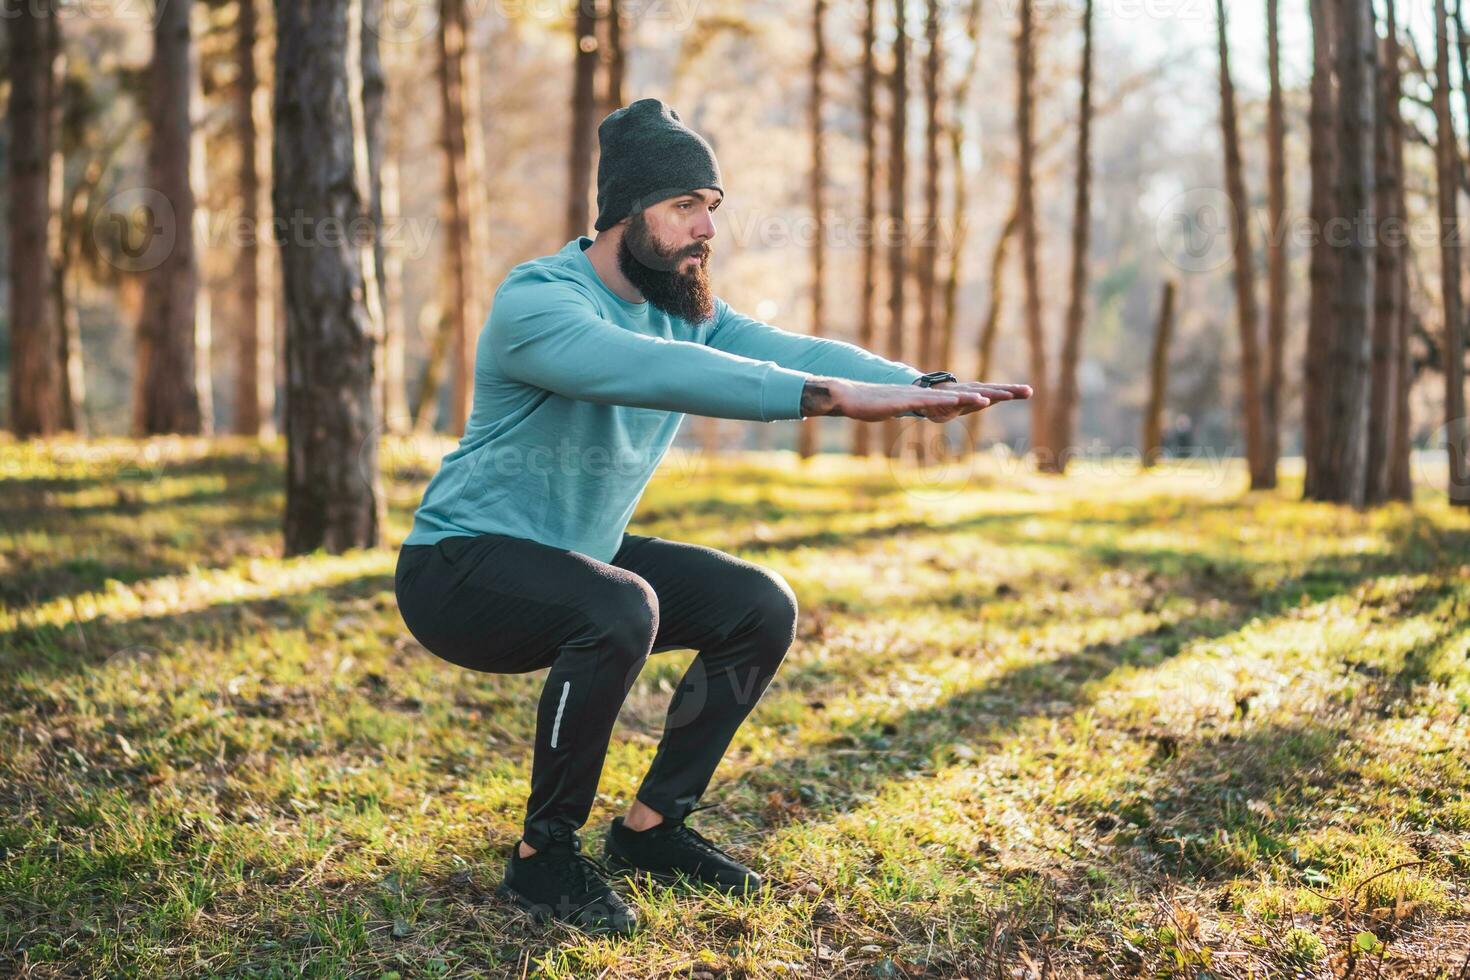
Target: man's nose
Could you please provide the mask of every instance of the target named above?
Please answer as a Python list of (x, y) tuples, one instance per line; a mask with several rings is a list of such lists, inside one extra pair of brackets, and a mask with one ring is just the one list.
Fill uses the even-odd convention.
[(707, 211), (705, 211), (701, 220), (697, 224), (694, 230), (696, 238), (701, 241), (712, 239), (716, 233), (716, 228), (712, 215)]

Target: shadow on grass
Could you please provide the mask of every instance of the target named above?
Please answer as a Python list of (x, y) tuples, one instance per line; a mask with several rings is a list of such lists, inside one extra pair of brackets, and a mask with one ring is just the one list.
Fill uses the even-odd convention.
[[(1252, 594), (1247, 601), (1232, 602), (1228, 615), (1161, 627), (1113, 642), (1094, 644), (1057, 658), (1016, 667), (978, 687), (887, 720), (865, 719), (849, 725), (846, 731), (795, 754), (741, 773), (739, 779), (762, 797), (773, 792), (791, 803), (786, 819), (829, 822), (868, 803), (888, 785), (931, 776), (933, 761), (950, 743), (965, 742), (978, 752), (1016, 734), (1027, 719), (1065, 717), (1090, 703), (1082, 691), (1134, 662), (1144, 642), (1159, 648), (1148, 661), (1171, 658), (1191, 642), (1224, 638), (1274, 606), (1271, 594)], [(1299, 726), (1268, 726), (1241, 739), (1220, 738), (1206, 753), (1181, 755), (1178, 740), (1160, 739), (1158, 759), (1172, 768), (1164, 775), (1178, 799), (1225, 800), (1243, 807), (1246, 798), (1229, 792), (1263, 793), (1293, 787), (1307, 772), (1319, 779), (1323, 761), (1331, 757), (1340, 729), (1308, 721)], [(1323, 563), (1332, 574), (1323, 576), (1321, 569), (1281, 583), (1274, 589), (1292, 597), (1309, 578), (1317, 601), (1346, 593), (1377, 576), (1381, 562), (1352, 559)], [(1207, 878), (1210, 867), (1201, 860), (1218, 860), (1219, 856), (1189, 851), (1204, 846), (1217, 811), (1206, 808), (1192, 815), (1198, 839), (1180, 851), (1167, 841), (1144, 838), (1146, 849), (1164, 866), (1173, 858), (1176, 871), (1197, 881)], [(1383, 693), (1385, 698), (1400, 695), (1419, 675), (1409, 672)], [(1237, 786), (1219, 781), (1238, 764), (1251, 774)], [(866, 766), (833, 765), (838, 756), (862, 756)], [(1303, 820), (1310, 803), (1287, 815)], [(1136, 868), (1140, 873), (1157, 874), (1153, 864)], [(1431, 588), (1425, 592), (1439, 596), (1444, 590)], [(1351, 778), (1345, 771), (1328, 778)]]
[(63, 674), (92, 671), (112, 657), (132, 651), (168, 649), (194, 641), (224, 648), (238, 637), (259, 629), (262, 620), (273, 621), (276, 628), (290, 628), (301, 623), (280, 619), (299, 615), (303, 607), (335, 605), (371, 597), (395, 587), (392, 573), (353, 576), (328, 585), (280, 592), (262, 598), (222, 602), (185, 612), (112, 621), (104, 617), (81, 623), (24, 626), (0, 635), (5, 648), (4, 671), (0, 673), (0, 708), (15, 708), (47, 696), (41, 691), (16, 686), (22, 675), (38, 688)]

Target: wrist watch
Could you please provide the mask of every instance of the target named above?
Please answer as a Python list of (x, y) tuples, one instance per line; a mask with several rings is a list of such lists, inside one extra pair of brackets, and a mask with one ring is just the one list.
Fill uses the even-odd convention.
[(952, 382), (957, 382), (957, 377), (952, 373), (945, 371), (937, 371), (924, 374), (910, 382), (918, 386), (927, 388), (939, 383)]

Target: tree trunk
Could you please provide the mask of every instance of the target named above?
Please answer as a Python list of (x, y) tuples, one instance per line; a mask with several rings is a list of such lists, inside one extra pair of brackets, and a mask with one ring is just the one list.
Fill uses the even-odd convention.
[(386, 316), (388, 305), (385, 234), (385, 205), (383, 191), (383, 177), (386, 133), (387, 91), (386, 72), (379, 43), (385, 0), (360, 0), (362, 24), (360, 44), (364, 141), (368, 175), (367, 194), (367, 211), (370, 221), (371, 249), (377, 293), (378, 322), (380, 326), (380, 340), (375, 349), (374, 376), (380, 388), (374, 397), (378, 398), (380, 434), (388, 429), (386, 378), (388, 350)]
[[(864, 154), (862, 199), (863, 223), (866, 233), (862, 246), (857, 345), (865, 349), (874, 348), (876, 331), (874, 301), (876, 291), (877, 251), (876, 235), (877, 207), (877, 110), (876, 103), (877, 75), (875, 59), (877, 0), (866, 0), (862, 37), (861, 110)], [(872, 452), (870, 423), (855, 420), (852, 424), (852, 454), (861, 457)]]
[(343, 233), (367, 215), (370, 203), (361, 67), (362, 0), (318, 0), (309, 6), (278, 3), (275, 91), (274, 202), (277, 220), (303, 218), (322, 233), (303, 241), (288, 235), (281, 252), (286, 310), (286, 438), (287, 442), (285, 544), (286, 554), (377, 546), (384, 516), (378, 467), (378, 389), (374, 375), (380, 331), (377, 284), (371, 246)]
[[(936, 366), (936, 285), (937, 281), (940, 161), (939, 148), (940, 124), (939, 115), (940, 41), (940, 0), (928, 0), (926, 7), (925, 33), (926, 49), (923, 72), (925, 127), (924, 136), (925, 157), (923, 190), (924, 218), (916, 256), (918, 295), (920, 318), (916, 362), (924, 371), (938, 370), (946, 366)], [(943, 426), (925, 425), (917, 431), (916, 450), (920, 464), (930, 464), (941, 456), (945, 430)]]
[(1390, 451), (1397, 425), (1399, 365), (1398, 340), (1404, 299), (1399, 289), (1403, 282), (1400, 267), (1404, 250), (1403, 231), (1404, 215), (1398, 212), (1400, 175), (1396, 167), (1395, 141), (1402, 139), (1402, 126), (1398, 114), (1399, 89), (1397, 28), (1394, 0), (1386, 0), (1387, 33), (1382, 48), (1383, 69), (1378, 88), (1379, 108), (1375, 138), (1376, 166), (1375, 207), (1381, 219), (1376, 253), (1374, 314), (1372, 332), (1371, 399), (1365, 473), (1365, 503), (1377, 504), (1390, 498)]
[(85, 379), (77, 309), (68, 296), (69, 251), (65, 207), (64, 88), (67, 71), (67, 61), (61, 20), (53, 13), (49, 19), (47, 54), (51, 69), (49, 81), (50, 89), (51, 134), (48, 215), (49, 229), (47, 235), (57, 351), (57, 369), (60, 386), (59, 397), (62, 429), (82, 434), (86, 431), (84, 409)]
[(1048, 375), (1038, 265), (1038, 234), (1034, 195), (1035, 176), (1033, 99), (1034, 54), (1033, 0), (1021, 0), (1017, 50), (1018, 219), (1021, 242), (1025, 313), (1029, 360), (1029, 370), (1033, 391), (1030, 401), (1030, 424), (1033, 452), (1038, 464), (1043, 464), (1051, 455), (1046, 445), (1051, 395), (1047, 388)]
[(1043, 470), (1060, 474), (1065, 471), (1073, 446), (1075, 417), (1079, 400), (1077, 374), (1085, 318), (1088, 286), (1087, 266), (1089, 243), (1091, 164), (1090, 137), (1092, 118), (1091, 86), (1092, 72), (1092, 0), (1086, 0), (1083, 12), (1083, 52), (1082, 57), (1070, 293), (1055, 399), (1051, 409), (1051, 436), (1048, 441), (1052, 452)]
[(598, 45), (603, 55), (602, 66), (604, 73), (603, 96), (601, 102), (601, 111), (603, 116), (623, 106), (626, 70), (625, 32), (626, 27), (622, 4), (623, 0), (606, 0), (606, 8), (599, 20), (603, 28), (604, 39)]
[(237, 342), (234, 432), (244, 435), (269, 438), (275, 434), (275, 330), (271, 267), (271, 245), (264, 231), (269, 210), (268, 187), (270, 169), (269, 114), (269, 88), (262, 84), (257, 67), (259, 41), (256, 0), (239, 0), (236, 46), (236, 57), (239, 75), (236, 86), (236, 110), (241, 159), (240, 184), (242, 219), (251, 230), (242, 241), (236, 280), (242, 317)]
[[(810, 177), (810, 192), (815, 221), (815, 238), (811, 252), (812, 262), (812, 335), (820, 337), (826, 332), (823, 302), (825, 249), (824, 232), (824, 193), (825, 169), (822, 122), (823, 92), (823, 76), (826, 60), (824, 33), (825, 0), (815, 0), (813, 11), (813, 49), (810, 67), (809, 127), (812, 153)], [(798, 453), (803, 458), (808, 458), (818, 451), (819, 418), (811, 418), (800, 423), (798, 437)]]
[[(1014, 239), (1019, 223), (1019, 204), (1013, 206), (993, 249), (990, 265), (989, 296), (988, 312), (978, 339), (976, 379), (984, 380), (989, 376), (1004, 294), (1004, 269), (1010, 243)], [(973, 412), (963, 417), (966, 424), (968, 446), (972, 452), (978, 449), (984, 412)]]
[[(1398, 293), (1401, 299), (1396, 329), (1397, 370), (1395, 388), (1394, 428), (1389, 453), (1389, 497), (1394, 500), (1413, 501), (1413, 490), (1410, 462), (1412, 447), (1410, 398), (1414, 377), (1410, 348), (1412, 305), (1408, 285), (1408, 271), (1412, 260), (1412, 244), (1406, 242), (1399, 266)], [(1395, 169), (1399, 176), (1395, 213), (1407, 215), (1403, 178), (1402, 127), (1395, 145)]]
[(1257, 305), (1249, 217), (1250, 200), (1245, 189), (1237, 124), (1234, 90), (1230, 72), (1227, 24), (1223, 0), (1216, 0), (1221, 116), (1226, 184), (1231, 206), (1230, 223), (1232, 236), (1237, 320), (1241, 351), (1239, 387), (1251, 489), (1271, 488), (1275, 483), (1274, 467), (1268, 467), (1263, 442), (1263, 416), (1260, 397), (1259, 314)]
[(46, 4), (6, 0), (5, 13), (9, 22), (11, 95), (9, 104), (10, 204), (10, 427), (21, 438), (54, 434), (62, 427), (62, 393), (56, 353), (58, 328), (51, 286), (52, 272), (49, 246), (53, 140), (53, 102), (60, 94), (53, 91), (52, 46), (48, 41), (57, 19), (56, 0)]
[[(958, 317), (958, 295), (965, 247), (968, 241), (968, 187), (963, 158), (965, 133), (964, 114), (968, 106), (970, 92), (979, 62), (978, 51), (982, 5), (978, 0), (972, 0), (966, 19), (966, 35), (969, 43), (970, 55), (952, 95), (951, 111), (946, 130), (948, 136), (953, 186), (950, 217), (952, 241), (942, 294), (938, 363), (948, 370), (953, 370), (954, 339)], [(971, 413), (964, 418), (978, 417), (981, 413)]]
[(595, 0), (577, 0), (574, 21), (574, 73), (571, 109), (571, 131), (569, 152), (567, 214), (564, 238), (570, 239), (586, 235), (590, 227), (589, 210), (589, 191), (592, 181), (592, 166), (595, 141), (595, 88), (598, 59)]
[(1165, 281), (1151, 359), (1150, 384), (1148, 402), (1144, 413), (1142, 439), (1142, 467), (1149, 468), (1157, 463), (1162, 453), (1162, 423), (1167, 394), (1168, 351), (1172, 333), (1175, 286), (1174, 281)]
[(1337, 247), (1340, 262), (1330, 344), (1316, 356), (1327, 356), (1323, 437), (1318, 461), (1317, 499), (1344, 502), (1360, 508), (1365, 500), (1372, 316), (1374, 297), (1374, 109), (1377, 83), (1375, 35), (1371, 0), (1346, 0), (1338, 6), (1336, 56), (1339, 83), (1338, 114), (1338, 214), (1349, 220), (1350, 240)]
[(469, 327), (479, 313), (478, 292), (481, 252), (478, 228), (477, 188), (479, 184), (478, 135), (479, 119), (475, 107), (476, 73), (469, 37), (469, 24), (464, 0), (440, 0), (439, 65), (444, 183), (441, 212), (446, 230), (444, 265), (445, 296), (443, 304), (452, 374), (448, 426), (454, 435), (463, 435), (471, 407), (475, 345), (476, 338)]
[[(1463, 506), (1470, 505), (1470, 476), (1467, 472), (1463, 345), (1464, 320), (1460, 294), (1461, 248), (1457, 235), (1441, 235), (1441, 273), (1444, 313), (1444, 335), (1442, 345), (1442, 364), (1445, 377), (1445, 434), (1449, 466), (1448, 487), (1451, 504)], [(1452, 87), (1449, 63), (1448, 18), (1444, 0), (1435, 0), (1437, 84), (1434, 91), (1434, 107), (1437, 120), (1437, 166), (1440, 225), (1445, 229), (1458, 229), (1457, 195), (1461, 179), (1461, 163), (1450, 105)]]
[(144, 272), (143, 307), (138, 326), (138, 360), (136, 376), (135, 429), (138, 434), (173, 433), (197, 434), (205, 431), (204, 400), (199, 386), (200, 336), (208, 318), (200, 309), (202, 294), (195, 235), (197, 188), (190, 178), (200, 173), (194, 165), (194, 122), (199, 105), (197, 55), (192, 41), (189, 3), (162, 3), (155, 16), (153, 57), (149, 72), (148, 117), (151, 132), (148, 153), (149, 187), (171, 205), (172, 219), (161, 222), (175, 237), (159, 264)]
[[(383, 259), (383, 321), (384, 325), (383, 362), (383, 414), (385, 431), (401, 436), (411, 430), (412, 422), (407, 399), (407, 372), (406, 363), (407, 331), (403, 298), (403, 258), (401, 246), (385, 244)], [(392, 227), (401, 221), (400, 170), (403, 127), (402, 98), (393, 98), (390, 93), (388, 117), (390, 121), (386, 127), (380, 189), (385, 227)]]
[[(905, 283), (908, 267), (907, 247), (908, 243), (906, 200), (907, 64), (909, 41), (904, 18), (904, 0), (895, 0), (894, 64), (890, 80), (891, 106), (889, 149), (889, 210), (894, 232), (888, 248), (889, 283), (888, 336), (886, 356), (891, 360), (902, 361), (905, 355)], [(904, 444), (909, 441), (899, 420), (890, 418), (882, 423), (883, 442), (886, 455), (892, 459), (904, 456)]]
[[(1314, 461), (1321, 455), (1326, 413), (1326, 359), (1320, 353), (1326, 350), (1334, 330), (1332, 299), (1339, 276), (1338, 251), (1329, 244), (1325, 233), (1314, 236), (1310, 253), (1308, 334), (1304, 367), (1303, 439), (1305, 463), (1304, 498), (1317, 498), (1319, 470)], [(1336, 88), (1333, 52), (1333, 5), (1327, 0), (1310, 0), (1313, 46), (1313, 71), (1310, 88), (1309, 131), (1310, 140), (1309, 163), (1311, 183), (1309, 210), (1312, 228), (1326, 229), (1333, 218), (1337, 152), (1333, 121), (1336, 114)]]
[(1277, 469), (1281, 453), (1282, 399), (1285, 387), (1284, 365), (1288, 292), (1288, 256), (1286, 244), (1286, 218), (1287, 198), (1285, 168), (1285, 129), (1283, 99), (1279, 67), (1278, 0), (1267, 0), (1267, 32), (1269, 85), (1267, 130), (1268, 182), (1268, 289), (1266, 335), (1266, 369), (1261, 397), (1264, 457), (1262, 471), (1272, 488), (1276, 485)]

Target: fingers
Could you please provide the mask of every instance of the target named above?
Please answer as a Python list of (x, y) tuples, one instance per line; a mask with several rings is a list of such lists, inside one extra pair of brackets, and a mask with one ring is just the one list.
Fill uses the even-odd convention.
[(1032, 396), (1033, 391), (1032, 386), (1025, 384), (977, 382), (982, 388), (1009, 392), (1013, 398), (1028, 398)]
[(951, 393), (964, 391), (977, 392), (994, 401), (1004, 401), (1029, 398), (1032, 394), (1031, 386), (1022, 384), (975, 382), (946, 382), (934, 386), (930, 390), (941, 389)]

